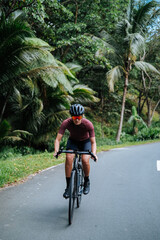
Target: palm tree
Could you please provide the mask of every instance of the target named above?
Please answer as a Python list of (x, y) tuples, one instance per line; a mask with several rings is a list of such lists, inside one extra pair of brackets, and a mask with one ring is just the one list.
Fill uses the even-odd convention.
[[(145, 39), (142, 33), (142, 25), (144, 28), (145, 24), (148, 24), (151, 17), (148, 13), (157, 4), (153, 1), (141, 6), (140, 5), (138, 10), (135, 9), (133, 5), (134, 1), (131, 0), (129, 5), (127, 14), (127, 18), (122, 21), (117, 25), (116, 36), (116, 40), (110, 36), (103, 30), (100, 35), (105, 40), (104, 45), (110, 49), (109, 54), (107, 54), (108, 59), (110, 56), (112, 62), (114, 66), (111, 70), (107, 72), (107, 79), (111, 90), (114, 91), (114, 83), (121, 78), (125, 79), (124, 80), (123, 96), (121, 112), (119, 125), (116, 140), (119, 142), (122, 129), (124, 115), (126, 96), (129, 80), (129, 74), (133, 67), (134, 67), (145, 72), (151, 71), (157, 73), (155, 74), (160, 74), (155, 67), (148, 63), (142, 60), (138, 61), (143, 55), (145, 51)], [(146, 22), (142, 21), (148, 16), (148, 21)]]
[[(28, 142), (38, 144), (47, 140), (56, 130), (62, 120), (68, 116), (68, 110), (72, 102), (79, 101), (85, 103), (89, 101), (97, 101), (97, 97), (94, 97), (95, 92), (86, 86), (77, 85), (78, 81), (75, 76), (77, 70), (80, 70), (80, 66), (73, 64), (69, 64), (70, 69), (61, 62), (54, 58), (50, 51), (53, 50), (47, 43), (35, 37), (29, 26), (25, 21), (22, 14), (14, 16), (10, 16), (7, 20), (1, 15), (0, 32), (0, 60), (1, 64), (0, 69), (0, 119), (4, 125), (3, 119), (6, 118), (10, 124), (11, 132), (8, 133), (13, 139), (15, 134), (17, 140), (21, 139), (20, 134), (24, 136), (23, 139), (28, 140)], [(6, 128), (5, 133), (6, 135), (8, 130), (7, 124), (5, 124)]]
[(66, 76), (67, 75), (74, 79), (74, 77), (68, 69), (66, 73), (67, 68), (59, 65), (59, 64), (50, 52), (53, 49), (45, 42), (40, 39), (36, 38), (31, 30), (29, 25), (24, 21), (22, 14), (14, 16), (11, 16), (6, 20), (3, 15), (1, 16), (0, 27), (0, 63), (1, 61), (0, 70), (0, 92), (1, 102), (0, 107), (1, 111), (0, 116), (0, 121), (2, 121), (9, 98), (13, 95), (13, 87), (26, 85), (29, 78), (38, 85), (39, 83), (42, 87), (41, 92), (43, 92), (43, 97), (45, 97), (45, 89), (44, 85), (50, 86), (52, 88), (56, 88), (60, 84), (62, 84), (66, 90), (72, 93), (72, 88), (70, 82)]

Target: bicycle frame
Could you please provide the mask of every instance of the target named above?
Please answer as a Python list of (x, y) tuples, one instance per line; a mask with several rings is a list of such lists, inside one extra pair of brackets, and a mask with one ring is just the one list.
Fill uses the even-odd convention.
[[(57, 154), (56, 156), (58, 159), (58, 155), (62, 153), (66, 153), (75, 154), (74, 160), (73, 163), (72, 171), (71, 175), (69, 191), (70, 191), (69, 202), (69, 210), (68, 214), (69, 220), (69, 224), (73, 223), (72, 222), (74, 207), (75, 199), (77, 199), (77, 207), (81, 206), (80, 205), (82, 195), (83, 185), (83, 170), (81, 164), (82, 164), (81, 159), (81, 155), (84, 154), (92, 156), (96, 162), (96, 158), (94, 155), (91, 151), (87, 151), (69, 150), (65, 150), (61, 149)], [(81, 192), (78, 190), (81, 189)]]

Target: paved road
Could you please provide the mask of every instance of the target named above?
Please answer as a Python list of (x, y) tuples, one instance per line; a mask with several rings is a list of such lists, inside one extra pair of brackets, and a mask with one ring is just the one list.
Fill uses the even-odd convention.
[(141, 146), (137, 146), (119, 149), (115, 149), (108, 152), (99, 153), (99, 162), (95, 163), (91, 160), (91, 191), (89, 195), (83, 197), (80, 209), (76, 209), (74, 215), (73, 224), (68, 226), (67, 212), (68, 210), (68, 201), (62, 198), (65, 185), (64, 172), (64, 164), (50, 170), (41, 173), (37, 175), (32, 179), (23, 184), (0, 191), (0, 240), (69, 240), (78, 239), (93, 240), (160, 240), (160, 174), (156, 166), (157, 160), (160, 160), (160, 143), (155, 143)]

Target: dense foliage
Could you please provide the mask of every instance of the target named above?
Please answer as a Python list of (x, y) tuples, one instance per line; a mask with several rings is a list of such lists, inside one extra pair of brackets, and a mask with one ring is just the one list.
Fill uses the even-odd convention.
[[(159, 82), (160, 78), (160, 57), (159, 53), (160, 39), (159, 16), (160, 12), (159, 3), (155, 1), (117, 0), (74, 0), (54, 0), (50, 1), (44, 0), (32, 0), (18, 1), (0, 0), (0, 106), (0, 137), (1, 145), (8, 144), (15, 145), (19, 144), (42, 149), (50, 149), (58, 127), (61, 121), (68, 116), (68, 110), (71, 103), (78, 102), (83, 104), (88, 112), (94, 110), (87, 117), (94, 122), (98, 144), (106, 143), (111, 144), (115, 139), (123, 141), (127, 140), (132, 141), (159, 137), (159, 126), (154, 127), (155, 121), (159, 120), (160, 86)], [(128, 123), (129, 117), (132, 122), (133, 126)]]

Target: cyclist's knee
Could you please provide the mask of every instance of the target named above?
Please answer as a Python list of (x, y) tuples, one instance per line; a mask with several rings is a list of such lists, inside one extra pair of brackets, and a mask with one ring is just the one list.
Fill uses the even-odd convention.
[(83, 155), (82, 157), (82, 161), (83, 165), (90, 165), (89, 161), (90, 157)]
[(73, 163), (73, 158), (74, 158), (73, 154), (66, 154), (66, 164), (69, 165)]

